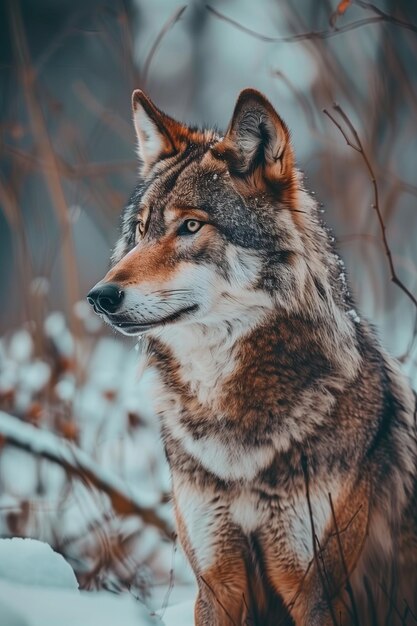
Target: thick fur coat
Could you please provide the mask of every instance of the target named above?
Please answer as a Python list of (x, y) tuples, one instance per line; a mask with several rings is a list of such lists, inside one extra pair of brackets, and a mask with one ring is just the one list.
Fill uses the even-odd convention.
[(199, 590), (195, 612), (196, 626), (222, 626), (294, 624), (298, 626), (413, 624), (417, 619), (417, 518), (415, 398), (394, 360), (383, 351), (368, 323), (358, 313), (347, 288), (344, 267), (295, 166), (288, 128), (265, 97), (251, 88), (240, 93), (226, 136), (186, 127), (159, 111), (140, 90), (132, 95), (142, 177), (123, 215), (122, 235), (116, 247), (111, 270), (89, 295), (90, 302), (106, 321), (127, 335), (146, 334), (147, 363), (153, 374), (153, 395), (172, 475), (173, 495), (179, 539), (196, 575)]

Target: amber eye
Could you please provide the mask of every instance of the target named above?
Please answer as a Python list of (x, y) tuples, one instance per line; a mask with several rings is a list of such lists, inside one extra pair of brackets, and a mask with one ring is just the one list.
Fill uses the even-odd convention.
[(183, 235), (187, 235), (196, 233), (203, 225), (204, 223), (200, 221), (193, 219), (187, 219), (181, 226), (178, 232), (178, 234)]
[(144, 224), (142, 220), (139, 220), (136, 225), (136, 229), (135, 236), (136, 241), (143, 237), (144, 231)]

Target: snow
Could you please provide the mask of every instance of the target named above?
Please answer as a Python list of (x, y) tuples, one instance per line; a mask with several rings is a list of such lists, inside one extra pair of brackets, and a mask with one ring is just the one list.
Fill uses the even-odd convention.
[(33, 393), (35, 393), (43, 389), (49, 380), (50, 376), (50, 367), (44, 362), (38, 359), (36, 359), (30, 363), (22, 365), (21, 374), (25, 387)]
[(20, 363), (27, 361), (30, 357), (32, 353), (33, 349), (33, 344), (31, 336), (27, 330), (22, 329), (14, 333), (10, 342), (9, 349), (10, 357)]
[(50, 314), (46, 319), (44, 324), (44, 328), (46, 336), (53, 341), (60, 354), (69, 357), (72, 355), (74, 348), (74, 341), (68, 328), (67, 327), (64, 315), (60, 312), (57, 311)]
[[(169, 626), (193, 626), (194, 601), (182, 599), (177, 604), (159, 611), (153, 611), (138, 601), (129, 593), (116, 595), (105, 592), (79, 592), (76, 578), (72, 569), (66, 560), (46, 543), (30, 539), (13, 538), (0, 540), (0, 606), (1, 626), (90, 626), (120, 626), (143, 626), (154, 624)], [(181, 595), (189, 594), (186, 588)]]
[[(149, 623), (149, 613), (155, 612), (156, 623), (171, 626), (189, 626), (188, 616), (193, 612), (179, 607), (185, 602), (191, 606), (196, 595), (195, 579), (180, 548), (167, 539), (157, 527), (144, 522), (142, 516), (129, 508), (125, 510), (110, 494), (115, 490), (136, 507), (145, 508), (170, 528), (174, 528), (170, 490), (170, 475), (159, 432), (159, 423), (149, 396), (153, 372), (143, 371), (142, 347), (103, 335), (102, 322), (81, 302), (76, 305), (76, 316), (87, 332), (79, 339), (70, 334), (64, 315), (57, 313), (50, 314), (38, 330), (41, 340), (35, 345), (32, 325), (0, 338), (0, 472), (0, 537), (29, 537), (44, 541), (64, 557), (75, 573), (81, 591), (45, 588), (34, 601), (32, 589), (15, 580), (6, 580), (0, 575), (0, 588), (8, 591), (0, 594), (0, 626), (62, 624), (62, 612), (73, 611), (74, 625)], [(122, 595), (123, 603), (115, 605), (109, 592)], [(138, 599), (148, 607), (142, 615)], [(91, 482), (89, 474), (94, 474), (100, 480)], [(173, 622), (169, 605), (175, 605)], [(90, 621), (78, 617), (88, 612)], [(61, 594), (71, 594), (67, 601)]]
[(163, 615), (163, 619), (165, 626), (192, 626), (194, 623), (194, 600), (185, 601), (178, 604), (167, 607)]
[[(158, 618), (152, 618), (147, 609), (133, 598), (130, 594), (116, 595), (103, 592), (98, 593), (76, 592), (69, 590), (60, 590), (43, 587), (20, 585), (0, 580), (0, 620), (1, 626), (58, 626), (131, 626), (145, 626), (153, 624), (162, 624)], [(167, 622), (165, 626), (177, 626)], [(188, 626), (184, 621), (180, 626)]]
[(360, 318), (355, 309), (350, 309), (348, 312), (348, 314), (355, 323), (360, 323)]
[(57, 553), (46, 543), (34, 539), (14, 537), (10, 539), (0, 539), (0, 579), (4, 579), (18, 583), (70, 589), (78, 590), (78, 582), (72, 569), (65, 559)]
[(45, 430), (39, 429), (30, 424), (24, 423), (0, 410), (0, 432), (7, 440), (18, 442), (20, 446), (32, 451), (36, 454), (41, 454), (50, 458), (59, 460), (66, 466), (79, 468), (88, 475), (95, 475), (103, 485), (107, 485), (109, 489), (125, 495), (138, 509), (155, 504), (155, 499), (151, 500), (153, 495), (140, 493), (131, 485), (127, 485), (123, 480), (103, 466), (99, 465), (83, 451), (65, 440), (61, 440), (52, 433)]

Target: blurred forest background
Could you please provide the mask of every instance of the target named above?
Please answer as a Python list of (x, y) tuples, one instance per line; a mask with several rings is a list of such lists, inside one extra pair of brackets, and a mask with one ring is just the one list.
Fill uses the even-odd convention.
[[(104, 275), (118, 231), (119, 214), (133, 187), (136, 175), (135, 138), (131, 122), (130, 99), (132, 89), (142, 87), (162, 110), (189, 124), (227, 126), (239, 90), (250, 85), (264, 92), (291, 128), (299, 166), (323, 207), (323, 217), (336, 234), (359, 310), (374, 320), (384, 345), (399, 358), (415, 384), (417, 369), (416, 328), (417, 258), (417, 2), (410, 0), (342, 0), (215, 0), (178, 3), (168, 0), (5, 0), (0, 3), (0, 409), (8, 413), (0, 413), (0, 536), (31, 536), (47, 541), (68, 559), (85, 589), (129, 590), (142, 599), (159, 585), (161, 593), (148, 601), (160, 608), (165, 592), (191, 578), (179, 555), (173, 572), (172, 518), (169, 501), (169, 480), (156, 420), (147, 407), (146, 372), (139, 382), (140, 357), (131, 342), (115, 336), (91, 314), (84, 295)], [(323, 112), (324, 107), (339, 122), (341, 130)], [(372, 174), (379, 192), (376, 207)], [(359, 150), (351, 123), (363, 145)]]

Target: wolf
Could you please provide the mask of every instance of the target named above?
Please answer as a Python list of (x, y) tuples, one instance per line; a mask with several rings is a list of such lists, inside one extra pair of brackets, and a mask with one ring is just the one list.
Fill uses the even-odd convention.
[(359, 314), (347, 286), (344, 265), (296, 166), (289, 130), (265, 95), (247, 88), (238, 97), (227, 133), (186, 126), (162, 112), (141, 90), (134, 90), (132, 101), (140, 164), (139, 181), (123, 214), (121, 236), (115, 248), (111, 269), (87, 296), (92, 307), (115, 329), (128, 336), (143, 335), (154, 401), (172, 477), (173, 502), (179, 539), (199, 583), (194, 615), (196, 626), (221, 626), (294, 624), (298, 626), (413, 624), (417, 619), (417, 483), (416, 398), (395, 361), (384, 352), (368, 322)]

